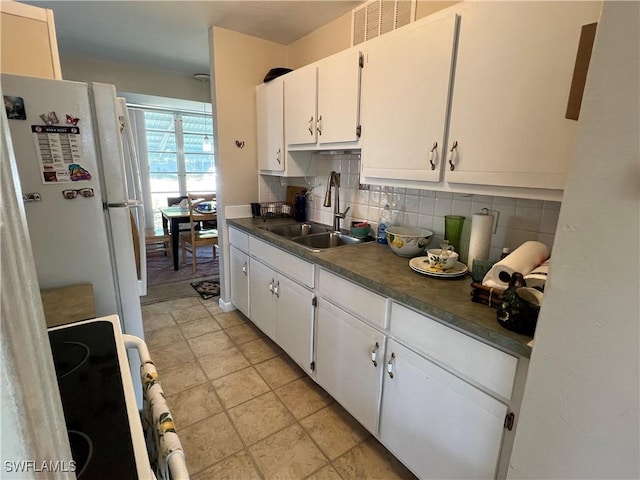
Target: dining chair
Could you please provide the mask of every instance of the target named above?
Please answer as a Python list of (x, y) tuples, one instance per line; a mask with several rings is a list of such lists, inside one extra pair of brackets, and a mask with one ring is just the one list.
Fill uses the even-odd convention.
[(171, 256), (172, 247), (171, 246), (171, 236), (167, 227), (162, 228), (148, 229), (145, 232), (146, 253), (157, 252), (162, 252), (166, 256)]
[(185, 231), (180, 233), (180, 240), (182, 247), (182, 263), (186, 263), (186, 251), (191, 252), (192, 258), (192, 269), (195, 274), (196, 270), (197, 252), (197, 247), (201, 246), (212, 245), (213, 257), (216, 258), (216, 250), (218, 243), (218, 233), (217, 229), (201, 229), (199, 230), (195, 227), (201, 223), (215, 221), (217, 220), (217, 213), (211, 210), (212, 202), (216, 202), (216, 194), (188, 194), (190, 221), (190, 231)]

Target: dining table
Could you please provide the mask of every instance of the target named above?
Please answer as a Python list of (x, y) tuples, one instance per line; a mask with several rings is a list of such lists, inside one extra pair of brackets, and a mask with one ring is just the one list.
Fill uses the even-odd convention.
[[(179, 225), (181, 223), (190, 223), (190, 212), (188, 206), (176, 206), (161, 207), (160, 210), (162, 215), (163, 223), (166, 221), (169, 224), (172, 243), (173, 266), (175, 271), (179, 271), (179, 261), (178, 257), (179, 247), (179, 238), (180, 234)], [(204, 213), (210, 213), (215, 212), (215, 202), (210, 202), (211, 204), (208, 209), (202, 211)]]

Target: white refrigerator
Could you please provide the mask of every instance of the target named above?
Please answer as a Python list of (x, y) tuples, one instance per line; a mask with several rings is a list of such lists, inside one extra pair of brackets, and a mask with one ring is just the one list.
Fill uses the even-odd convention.
[(21, 184), (27, 221), (40, 289), (83, 283), (92, 283), (97, 317), (119, 314), (123, 332), (144, 339), (140, 301), (140, 295), (146, 294), (146, 276), (144, 230), (144, 216), (138, 166), (132, 142), (127, 137), (128, 117), (125, 104), (117, 98), (114, 86), (96, 83), (89, 84), (2, 74), (1, 79), (6, 112)]

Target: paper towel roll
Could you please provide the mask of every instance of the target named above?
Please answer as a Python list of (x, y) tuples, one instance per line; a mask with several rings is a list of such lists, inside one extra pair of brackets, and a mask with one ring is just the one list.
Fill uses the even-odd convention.
[(482, 259), (488, 259), (490, 250), (492, 231), (494, 220), (494, 215), (479, 213), (473, 215), (471, 228), (469, 249), (468, 256), (468, 264), (467, 264), (469, 271), (472, 271), (473, 265), (473, 261), (475, 258)]
[(530, 273), (533, 269), (542, 264), (545, 260), (549, 258), (549, 251), (546, 245), (540, 242), (534, 241), (527, 241), (502, 260), (494, 265), (484, 278), (482, 284), (489, 287), (505, 289), (508, 287), (508, 282), (500, 279), (500, 273), (505, 272), (510, 277), (514, 272), (518, 272), (525, 276)]
[(550, 258), (540, 265), (536, 267), (528, 274), (524, 275), (524, 278), (528, 287), (536, 288), (543, 291), (547, 281), (551, 259)]

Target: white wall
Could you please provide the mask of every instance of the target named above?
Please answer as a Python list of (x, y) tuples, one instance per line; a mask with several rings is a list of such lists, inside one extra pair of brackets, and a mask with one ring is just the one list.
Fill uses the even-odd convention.
[(538, 324), (525, 393), (511, 460), (509, 478), (609, 478), (640, 478), (639, 406), (640, 402), (640, 304), (640, 184), (640, 84), (639, 37), (640, 2), (604, 2), (582, 106), (573, 161), (560, 213), (553, 264)]
[[(229, 266), (226, 260), (229, 256), (229, 248), (225, 238), (226, 224), (226, 207), (231, 206), (247, 205), (257, 200), (258, 192), (256, 94), (256, 86), (261, 83), (266, 73), (274, 66), (284, 66), (286, 59), (286, 50), (284, 46), (222, 28), (215, 27), (210, 30), (210, 49), (212, 72), (212, 89), (217, 182), (217, 195), (219, 210), (218, 222), (222, 252), (220, 257), (221, 267), (221, 288), (220, 303), (223, 308), (231, 307), (229, 300)], [(244, 147), (239, 149), (236, 145), (236, 140), (244, 142)]]
[[(98, 82), (116, 85), (116, 90), (134, 93), (202, 102), (210, 102), (210, 94), (208, 86), (204, 89), (202, 82), (194, 79), (192, 74), (179, 73), (152, 69), (126, 64), (97, 61), (83, 57), (62, 56), (61, 60), (63, 79), (84, 82)], [(192, 72), (195, 73), (210, 73), (208, 72)]]

